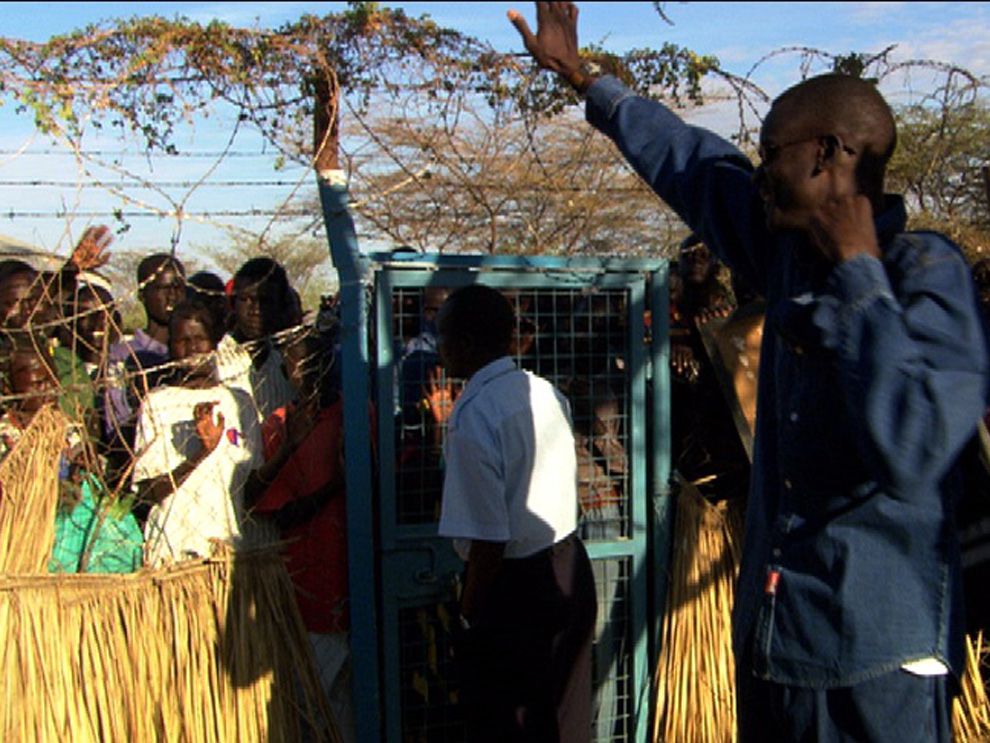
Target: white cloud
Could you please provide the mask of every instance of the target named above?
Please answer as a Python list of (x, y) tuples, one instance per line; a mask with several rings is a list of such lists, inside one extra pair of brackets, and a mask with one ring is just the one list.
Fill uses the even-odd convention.
[(903, 14), (906, 3), (902, 2), (858, 2), (850, 4), (851, 11), (850, 16), (851, 20), (861, 23), (876, 23), (890, 17), (895, 17)]

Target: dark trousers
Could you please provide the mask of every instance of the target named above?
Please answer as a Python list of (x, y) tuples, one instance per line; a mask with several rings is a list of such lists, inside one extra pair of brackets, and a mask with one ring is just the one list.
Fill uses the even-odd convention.
[(460, 640), (458, 654), (462, 680), (462, 694), (468, 720), (468, 741), (509, 743), (517, 741), (578, 743), (591, 740), (592, 693), (591, 662), (592, 637), (597, 607), (591, 563), (582, 543), (573, 535), (546, 550), (525, 559), (504, 560), (495, 583), (471, 629)]
[(955, 680), (949, 675), (920, 677), (899, 669), (853, 686), (828, 689), (816, 689), (788, 686), (756, 678), (745, 668), (737, 674), (737, 711), (739, 743), (791, 742), (828, 743), (947, 743), (952, 740), (951, 704)]

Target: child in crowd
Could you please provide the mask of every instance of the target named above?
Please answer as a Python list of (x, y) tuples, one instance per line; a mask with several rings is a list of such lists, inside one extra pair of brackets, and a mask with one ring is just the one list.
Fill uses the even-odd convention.
[[(142, 558), (142, 539), (140, 530), (126, 503), (111, 502), (101, 484), (101, 462), (82, 435), (77, 423), (68, 428), (60, 471), (60, 501), (56, 517), (54, 546), (49, 568), (50, 572), (126, 573), (139, 569)], [(47, 340), (25, 333), (11, 335), (4, 359), (4, 392), (15, 399), (0, 418), (0, 460), (15, 447), (23, 432), (43, 406), (57, 402), (59, 391)]]
[(255, 405), (260, 423), (276, 410), (291, 401), (295, 393), (283, 372), (281, 354), (273, 346), (270, 336), (286, 327), (286, 317), (293, 312), (292, 291), (284, 268), (274, 260), (263, 256), (247, 261), (234, 275), (232, 296), (233, 328), (230, 334), (224, 336), (218, 347), (218, 365), (220, 381), (230, 387), (242, 390), (251, 397)]
[(265, 532), (245, 523), (241, 492), (250, 472), (261, 464), (261, 433), (254, 408), (246, 393), (217, 383), (214, 354), (222, 329), (215, 326), (214, 315), (200, 302), (183, 302), (173, 310), (169, 330), (169, 348), (175, 368), (172, 383), (150, 391), (140, 409), (135, 440), (136, 457), (133, 476), (139, 499), (152, 505), (145, 529), (148, 565), (209, 555), (211, 539), (227, 540), (241, 547), (258, 546), (266, 540)]

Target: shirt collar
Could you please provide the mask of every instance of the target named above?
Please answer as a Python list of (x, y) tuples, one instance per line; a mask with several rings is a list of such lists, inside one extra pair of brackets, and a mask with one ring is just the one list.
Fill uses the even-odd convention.
[(515, 361), (509, 356), (503, 356), (487, 364), (473, 374), (466, 385), (465, 390), (475, 387), (479, 387), (484, 385), (492, 379), (503, 374), (516, 369)]
[(884, 196), (883, 211), (875, 217), (875, 225), (879, 244), (883, 245), (889, 242), (898, 234), (902, 233), (906, 229), (907, 217), (906, 210), (903, 198), (898, 195), (888, 194)]
[(474, 396), (479, 391), (489, 382), (496, 378), (517, 369), (516, 364), (510, 356), (503, 356), (487, 364), (477, 371), (470, 377), (457, 401), (458, 405)]

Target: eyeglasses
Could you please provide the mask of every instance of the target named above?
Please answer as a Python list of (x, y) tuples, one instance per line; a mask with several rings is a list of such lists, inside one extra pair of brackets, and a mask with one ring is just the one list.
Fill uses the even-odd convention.
[(780, 144), (762, 144), (758, 146), (757, 151), (758, 156), (761, 162), (761, 167), (768, 167), (776, 160), (784, 149), (800, 144), (818, 140), (829, 141), (835, 144), (848, 154), (852, 155), (856, 154), (855, 150), (845, 144), (839, 136), (834, 134), (817, 134), (806, 137), (790, 141)]

